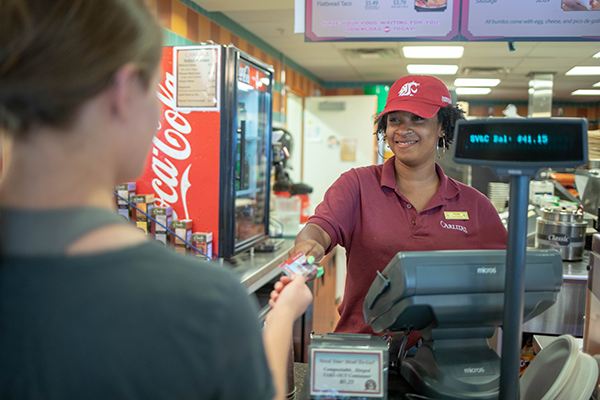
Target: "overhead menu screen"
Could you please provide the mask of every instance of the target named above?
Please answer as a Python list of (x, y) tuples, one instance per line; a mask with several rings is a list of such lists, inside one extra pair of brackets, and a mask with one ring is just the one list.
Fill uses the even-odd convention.
[(476, 161), (473, 163), (491, 165), (495, 162), (516, 163), (547, 163), (547, 167), (563, 162), (575, 163), (587, 161), (587, 125), (584, 119), (572, 118), (542, 118), (537, 119), (510, 119), (459, 121), (455, 134), (455, 159)]
[(600, 2), (596, 0), (462, 0), (461, 34), (467, 40), (493, 40), (510, 39), (514, 41), (525, 40), (567, 40), (571, 41), (600, 39)]
[(460, 5), (460, 0), (306, 0), (305, 41), (313, 42), (324, 41), (387, 41), (410, 40), (450, 40), (458, 35), (459, 31)]

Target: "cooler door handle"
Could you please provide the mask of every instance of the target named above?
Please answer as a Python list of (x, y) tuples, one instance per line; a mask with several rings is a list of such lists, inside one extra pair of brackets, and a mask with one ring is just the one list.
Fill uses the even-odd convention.
[(239, 158), (240, 156), (239, 163), (240, 166), (239, 171), (239, 176), (235, 178), (240, 182), (239, 188), (242, 190), (244, 189), (244, 184), (243, 180), (245, 167), (244, 166), (246, 146), (245, 133), (245, 121), (240, 121), (240, 131), (239, 129), (240, 136), (240, 153)]

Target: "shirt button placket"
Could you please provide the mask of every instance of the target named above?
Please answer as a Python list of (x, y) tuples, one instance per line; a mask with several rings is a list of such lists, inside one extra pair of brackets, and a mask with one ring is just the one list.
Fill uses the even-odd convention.
[[(415, 218), (410, 222), (414, 225), (416, 225), (416, 216), (414, 211), (411, 213), (413, 214), (412, 218)], [(411, 210), (413, 209), (413, 206), (409, 203), (407, 203), (407, 208)]]

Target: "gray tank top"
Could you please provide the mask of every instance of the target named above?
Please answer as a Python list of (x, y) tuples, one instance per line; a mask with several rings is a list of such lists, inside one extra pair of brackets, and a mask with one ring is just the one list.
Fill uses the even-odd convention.
[(82, 236), (104, 226), (127, 223), (125, 219), (114, 211), (99, 208), (85, 207), (50, 210), (31, 210), (3, 207), (0, 211), (0, 254), (7, 256), (55, 256), (64, 255), (69, 246)]

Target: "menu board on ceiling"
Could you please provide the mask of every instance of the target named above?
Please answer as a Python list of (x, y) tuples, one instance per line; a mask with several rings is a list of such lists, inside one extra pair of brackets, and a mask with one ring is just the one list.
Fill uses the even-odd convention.
[(505, 39), (514, 40), (600, 40), (600, 0), (463, 0), (461, 35), (468, 40), (500, 40)]
[(305, 41), (317, 42), (322, 41), (371, 41), (450, 40), (459, 34), (460, 0), (306, 0)]

